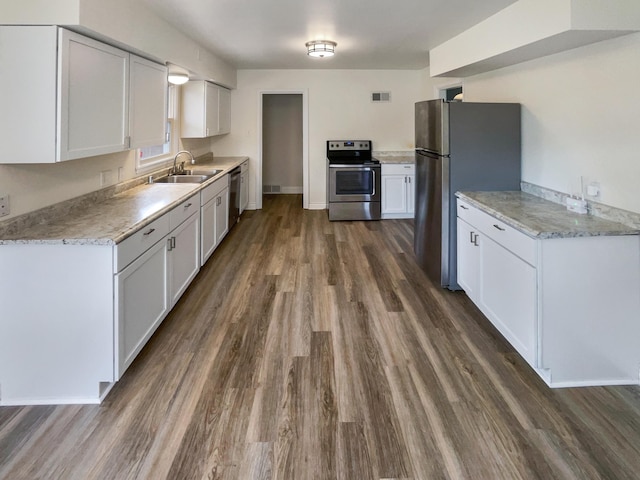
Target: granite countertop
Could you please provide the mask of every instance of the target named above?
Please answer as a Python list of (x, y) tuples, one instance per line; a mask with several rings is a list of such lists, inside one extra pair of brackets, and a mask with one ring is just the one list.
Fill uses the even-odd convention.
[(415, 157), (413, 153), (408, 153), (401, 155), (396, 155), (374, 154), (373, 158), (377, 160), (382, 164), (415, 164)]
[(502, 191), (500, 192), (457, 192), (456, 196), (461, 199), (533, 238), (559, 238), (597, 236), (634, 235), (640, 234), (640, 230), (615, 222), (590, 215), (571, 212), (563, 206), (521, 191)]
[(217, 157), (217, 158), (185, 167), (194, 167), (200, 170), (209, 168), (223, 171), (201, 184), (190, 184), (146, 183), (135, 186), (100, 202), (74, 209), (62, 215), (50, 218), (11, 234), (3, 234), (0, 239), (0, 244), (63, 244), (86, 245), (115, 245), (166, 213), (183, 201), (195, 194), (245, 161), (249, 157)]

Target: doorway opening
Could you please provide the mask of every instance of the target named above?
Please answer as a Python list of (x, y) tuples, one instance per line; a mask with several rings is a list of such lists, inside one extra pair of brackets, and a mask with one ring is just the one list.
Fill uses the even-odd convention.
[(439, 87), (437, 92), (438, 98), (444, 99), (444, 100), (449, 102), (454, 101), (463, 101), (463, 84), (457, 83)]
[(257, 208), (262, 208), (263, 195), (292, 194), (302, 194), (302, 208), (309, 208), (308, 189), (308, 143), (307, 120), (307, 97), (305, 91), (274, 91), (260, 93), (259, 131), (260, 135), (259, 146), (259, 163), (257, 183)]

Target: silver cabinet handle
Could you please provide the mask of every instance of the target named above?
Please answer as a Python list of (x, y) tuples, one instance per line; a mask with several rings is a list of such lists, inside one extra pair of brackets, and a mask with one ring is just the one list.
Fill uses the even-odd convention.
[(467, 208), (466, 206), (461, 204), (460, 207), (461, 209), (468, 210), (468, 206)]
[(505, 231), (505, 229), (496, 224), (493, 225), (493, 226), (500, 231)]
[(147, 236), (154, 232), (155, 230), (155, 228), (152, 228), (147, 231), (148, 232), (143, 233), (143, 236)]
[(167, 241), (167, 251), (171, 251), (172, 249), (172, 242), (171, 238), (168, 238)]
[(189, 204), (184, 205), (185, 210), (186, 209), (192, 206), (192, 203), (187, 203)]
[(174, 249), (176, 248), (176, 237), (171, 237), (171, 248)]
[(474, 232), (470, 231), (470, 243), (474, 243)]
[(478, 234), (474, 234), (474, 238), (472, 242), (475, 246), (479, 246), (478, 241), (479, 236)]

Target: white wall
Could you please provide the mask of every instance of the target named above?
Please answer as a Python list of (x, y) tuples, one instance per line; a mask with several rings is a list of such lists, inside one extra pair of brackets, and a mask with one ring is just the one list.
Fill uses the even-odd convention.
[[(422, 80), (425, 73), (418, 71), (373, 70), (239, 70), (237, 90), (232, 91), (232, 125), (230, 134), (212, 141), (212, 149), (216, 155), (248, 155), (251, 159), (253, 177), (250, 203), (255, 203), (256, 170), (259, 149), (258, 142), (258, 131), (259, 99), (261, 91), (289, 91), (308, 90), (309, 110), (309, 150), (310, 206), (317, 208), (326, 203), (326, 141), (330, 139), (347, 138), (372, 139), (374, 150), (396, 151), (401, 150), (412, 150), (414, 146), (414, 102), (423, 99), (425, 89)], [(390, 91), (392, 96), (391, 103), (371, 103), (370, 94), (375, 91)]]
[(571, 193), (578, 188), (581, 174), (587, 182), (594, 181), (601, 183), (601, 202), (619, 208), (640, 213), (640, 59), (640, 34), (632, 34), (488, 73), (466, 78), (464, 82), (465, 101), (491, 101), (520, 102), (523, 106), (523, 180), (566, 193)]

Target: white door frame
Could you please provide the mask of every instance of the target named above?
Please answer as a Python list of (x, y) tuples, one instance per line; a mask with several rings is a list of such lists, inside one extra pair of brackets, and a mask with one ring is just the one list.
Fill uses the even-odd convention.
[(303, 171), (303, 209), (309, 209), (309, 162), (308, 117), (308, 89), (302, 89), (298, 90), (267, 90), (259, 91), (258, 98), (258, 127), (257, 131), (258, 135), (258, 158), (256, 176), (256, 209), (262, 209), (262, 183), (263, 161), (263, 153), (262, 149), (263, 141), (263, 100), (265, 95), (294, 94), (298, 94), (302, 95), (302, 129), (303, 145), (302, 149)]

